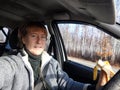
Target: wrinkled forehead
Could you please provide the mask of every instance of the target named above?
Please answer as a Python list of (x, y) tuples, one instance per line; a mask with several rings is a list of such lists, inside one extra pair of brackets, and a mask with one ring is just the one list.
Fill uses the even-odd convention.
[(43, 34), (47, 36), (47, 30), (44, 28), (33, 26), (35, 27), (28, 27), (27, 30), (27, 34), (35, 33), (42, 34), (43, 36)]

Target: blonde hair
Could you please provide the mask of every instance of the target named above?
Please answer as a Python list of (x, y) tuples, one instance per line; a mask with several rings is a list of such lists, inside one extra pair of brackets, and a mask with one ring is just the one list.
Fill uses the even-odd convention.
[(22, 38), (26, 36), (28, 34), (29, 28), (34, 27), (38, 27), (43, 29), (46, 35), (46, 39), (47, 37), (47, 30), (44, 24), (42, 23), (44, 22), (30, 22), (26, 23), (20, 26), (19, 30), (18, 28), (18, 33), (19, 43), (18, 43), (20, 48), (23, 48), (24, 44), (23, 46)]

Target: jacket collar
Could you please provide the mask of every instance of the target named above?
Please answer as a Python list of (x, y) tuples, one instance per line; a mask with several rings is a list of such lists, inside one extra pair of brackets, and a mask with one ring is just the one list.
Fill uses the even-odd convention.
[[(41, 56), (42, 63), (41, 66), (41, 70), (42, 72), (44, 68), (47, 64), (52, 58), (52, 56), (51, 56), (45, 51), (44, 50)], [(19, 53), (18, 55), (22, 58), (23, 62), (28, 65), (30, 64), (28, 60), (28, 56), (27, 52), (23, 49), (24, 56), (23, 54), (23, 56)], [(31, 68), (31, 65), (30, 66)]]
[(43, 51), (41, 58), (42, 62), (41, 67), (41, 72), (47, 64), (52, 58), (46, 51)]

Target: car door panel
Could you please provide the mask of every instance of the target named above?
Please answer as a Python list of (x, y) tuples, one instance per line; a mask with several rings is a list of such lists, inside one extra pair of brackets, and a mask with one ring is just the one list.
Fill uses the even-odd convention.
[(67, 60), (64, 64), (64, 70), (69, 76), (75, 80), (80, 82), (87, 83), (96, 84), (96, 83), (98, 79), (95, 81), (93, 81), (93, 69), (89, 67), (83, 65), (69, 60)]

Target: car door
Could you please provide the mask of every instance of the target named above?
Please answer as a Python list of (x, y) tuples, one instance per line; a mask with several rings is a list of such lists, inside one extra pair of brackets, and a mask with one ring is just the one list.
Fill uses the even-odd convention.
[[(59, 61), (61, 66), (66, 73), (72, 78), (77, 81), (87, 83), (96, 84), (98, 80), (99, 74), (99, 70), (98, 72), (98, 76), (96, 80), (93, 80), (93, 70), (96, 64), (96, 63), (99, 59), (106, 60), (107, 60), (113, 65), (115, 72), (117, 72), (119, 68), (117, 66), (119, 54), (113, 54), (118, 52), (117, 48), (114, 47), (117, 45), (119, 45), (119, 41), (117, 39), (110, 35), (102, 31), (104, 31), (103, 29), (99, 27), (88, 23), (72, 21), (73, 22), (60, 21), (56, 21), (49, 25), (48, 26), (51, 31), (52, 29), (51, 33), (52, 33), (51, 37), (52, 45), (51, 50), (50, 47), (48, 51), (54, 53), (53, 56)], [(100, 54), (100, 56), (99, 53), (107, 54), (105, 57)], [(104, 52), (103, 48), (107, 49), (106, 50), (105, 53)], [(113, 62), (114, 60), (114, 64)]]

